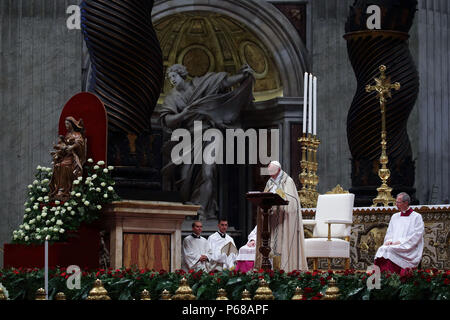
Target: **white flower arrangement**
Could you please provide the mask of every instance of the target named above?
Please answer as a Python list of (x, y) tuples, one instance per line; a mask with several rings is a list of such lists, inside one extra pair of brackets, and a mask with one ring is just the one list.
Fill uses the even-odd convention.
[(110, 174), (111, 166), (108, 166), (107, 172), (104, 172), (105, 161), (99, 161), (93, 167), (94, 161), (89, 158), (84, 169), (85, 175), (74, 180), (70, 199), (64, 202), (60, 201), (51, 201), (47, 193), (52, 174), (52, 169), (42, 166), (38, 166), (33, 184), (28, 185), (28, 193), (29, 199), (25, 203), (25, 212), (22, 224), (13, 233), (13, 242), (27, 244), (42, 244), (44, 240), (51, 241), (64, 241), (67, 231), (77, 230), (82, 222), (90, 223), (98, 218), (100, 210), (108, 203), (119, 199), (112, 186), (115, 184)]

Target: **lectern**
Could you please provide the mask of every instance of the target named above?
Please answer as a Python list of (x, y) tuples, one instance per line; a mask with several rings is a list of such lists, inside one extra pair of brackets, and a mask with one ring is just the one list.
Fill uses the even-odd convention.
[(266, 192), (248, 192), (246, 195), (246, 199), (262, 209), (263, 219), (263, 227), (261, 235), (262, 240), (262, 244), (258, 251), (262, 254), (262, 269), (266, 271), (272, 269), (271, 263), (269, 259), (269, 255), (271, 250), (270, 245), (270, 239), (271, 237), (268, 222), (269, 224), (269, 210), (272, 206), (287, 205), (289, 202), (283, 199), (280, 195), (276, 193)]

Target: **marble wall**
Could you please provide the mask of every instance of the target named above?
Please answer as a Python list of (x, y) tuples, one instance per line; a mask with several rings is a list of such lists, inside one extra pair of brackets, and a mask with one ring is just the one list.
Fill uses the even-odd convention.
[[(79, 30), (68, 30), (66, 24), (67, 15), (66, 10), (69, 5), (78, 3), (78, 0), (0, 0), (0, 75), (0, 89), (2, 121), (0, 128), (0, 220), (0, 248), (4, 248), (2, 243), (11, 241), (12, 232), (22, 221), (27, 184), (32, 182), (37, 165), (49, 166), (51, 161), (49, 152), (57, 135), (57, 125), (60, 113), (65, 102), (81, 89), (81, 50), (82, 38)], [(3, 253), (0, 249), (0, 267), (3, 265)]]

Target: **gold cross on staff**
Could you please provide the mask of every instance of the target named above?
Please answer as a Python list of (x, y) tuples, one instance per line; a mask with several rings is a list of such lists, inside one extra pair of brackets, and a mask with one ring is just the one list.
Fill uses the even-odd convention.
[(391, 195), (392, 188), (391, 188), (386, 184), (390, 176), (390, 170), (387, 168), (388, 158), (386, 150), (387, 147), (386, 132), (385, 103), (387, 98), (391, 98), (391, 89), (400, 90), (400, 83), (396, 82), (391, 84), (390, 78), (385, 77), (386, 66), (382, 65), (379, 68), (381, 75), (379, 78), (375, 78), (376, 85), (367, 85), (365, 88), (367, 93), (368, 92), (376, 91), (380, 104), (382, 117), (381, 140), (381, 152), (380, 161), (381, 167), (378, 172), (378, 174), (383, 184), (377, 189), (378, 193), (377, 197), (373, 201), (373, 207), (381, 204), (386, 207), (390, 204), (394, 205), (395, 200)]
[(372, 86), (373, 85), (369, 85), (365, 86), (366, 92), (377, 91), (377, 98), (380, 99), (380, 105), (384, 104), (386, 100), (386, 97), (391, 98), (391, 89), (399, 90), (400, 88), (400, 83), (398, 82), (393, 83), (395, 84), (391, 84), (390, 79), (390, 77), (385, 77), (386, 66), (382, 65), (379, 68), (381, 75), (379, 78), (374, 78), (376, 85)]

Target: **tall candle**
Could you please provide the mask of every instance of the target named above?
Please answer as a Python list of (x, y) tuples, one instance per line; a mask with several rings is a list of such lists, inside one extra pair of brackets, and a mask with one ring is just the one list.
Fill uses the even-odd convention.
[(306, 133), (307, 127), (307, 105), (308, 87), (308, 74), (306, 71), (304, 74), (304, 90), (303, 109), (303, 133)]
[(317, 78), (318, 77), (314, 76), (313, 81), (313, 122), (313, 135), (316, 135), (317, 133)]
[(312, 88), (313, 78), (312, 74), (309, 74), (309, 88), (308, 86), (309, 91), (308, 96), (309, 100), (308, 107), (308, 133), (312, 134)]

